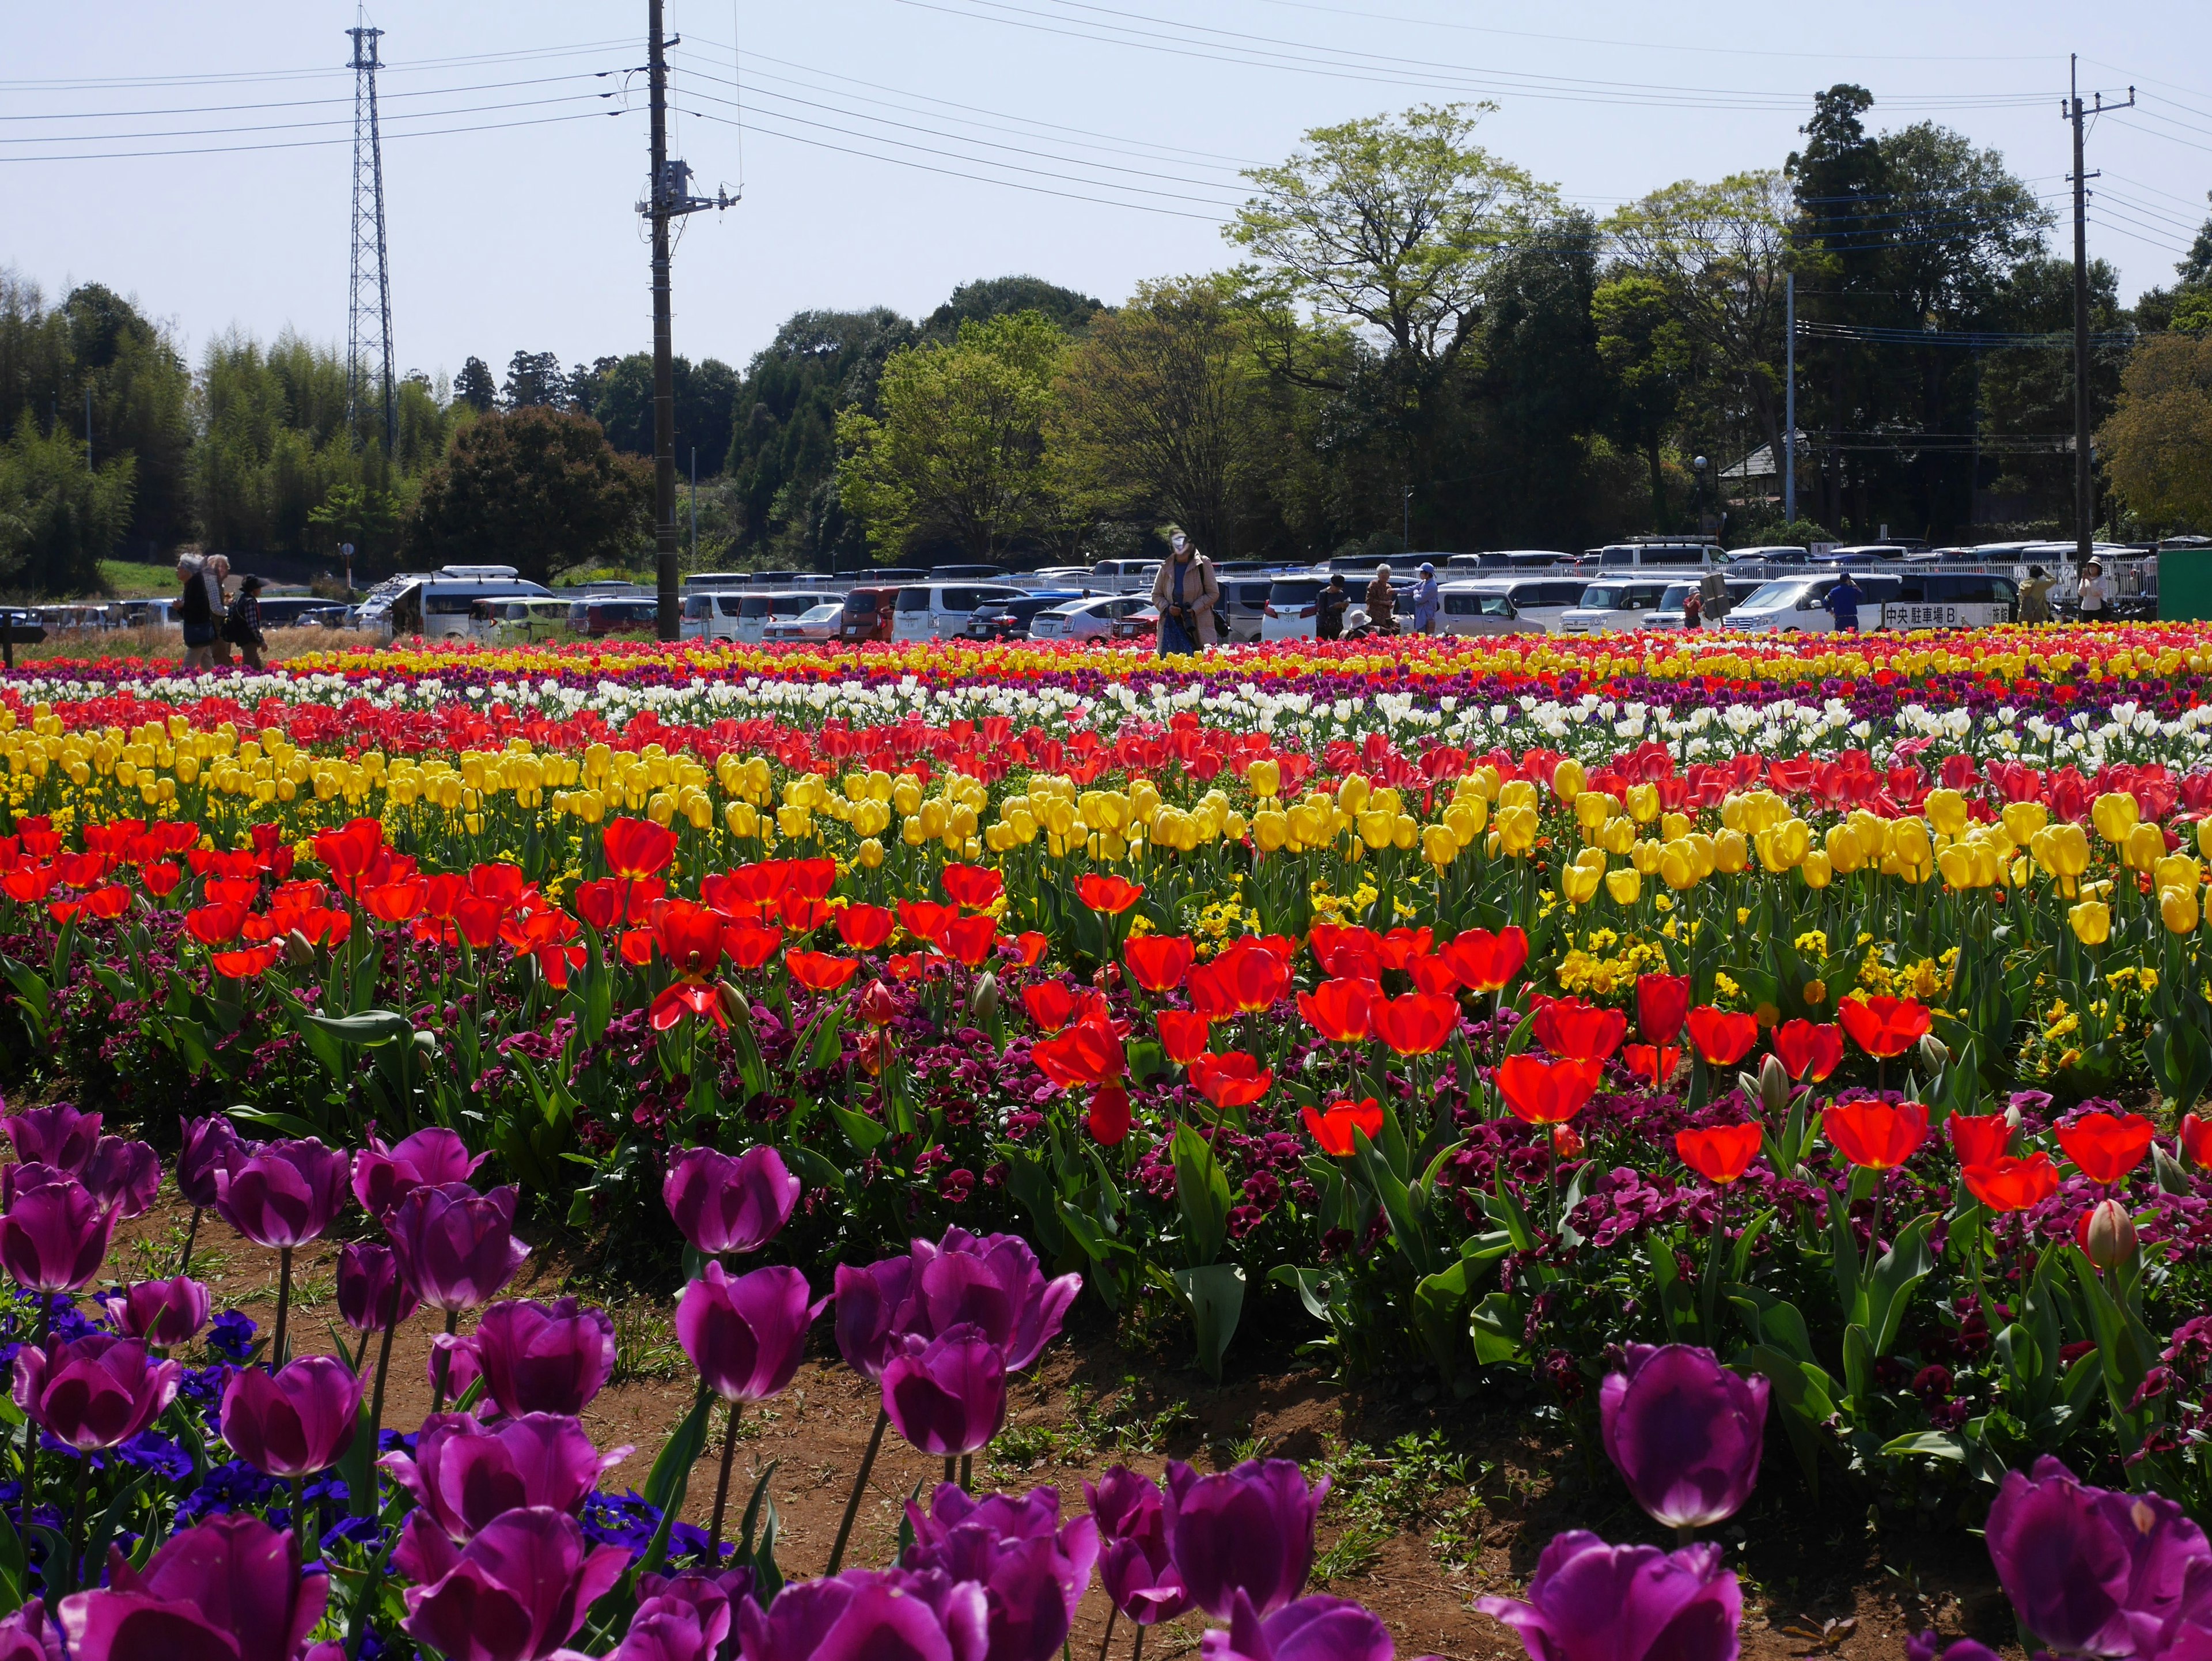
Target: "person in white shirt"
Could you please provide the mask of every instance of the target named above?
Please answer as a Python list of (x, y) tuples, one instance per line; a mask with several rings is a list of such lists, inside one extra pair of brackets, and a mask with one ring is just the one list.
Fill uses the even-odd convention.
[(2078, 593), (2078, 608), (2084, 621), (2100, 621), (2110, 614), (2111, 597), (2100, 563), (2093, 559), (2084, 567)]

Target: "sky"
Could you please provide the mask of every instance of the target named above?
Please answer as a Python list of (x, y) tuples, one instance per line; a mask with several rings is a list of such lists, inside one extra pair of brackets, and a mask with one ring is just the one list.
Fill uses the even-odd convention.
[[(1220, 225), (1249, 192), (1239, 170), (1285, 159), (1310, 128), (1431, 102), (1492, 100), (1480, 142), (1599, 215), (1670, 181), (1781, 165), (1819, 88), (1854, 79), (1875, 93), (1874, 127), (1937, 120), (1995, 149), (2062, 214), (2052, 247), (2067, 252), (2067, 54), (2081, 53), (2083, 91), (2138, 104), (2093, 126), (2090, 251), (2118, 268), (2124, 298), (2166, 281), (2206, 213), (2212, 158), (2212, 9), (2197, 0), (2127, 0), (2099, 7), (1862, 0), (1821, 9), (1724, 0), (1663, 10), (1620, 1), (1537, 8), (1410, 0), (667, 0), (675, 143), (704, 192), (743, 192), (738, 206), (689, 218), (675, 258), (676, 350), (742, 365), (793, 311), (883, 305), (924, 316), (963, 281), (1024, 271), (1118, 302), (1139, 281), (1231, 264)], [(103, 281), (168, 325), (191, 356), (225, 329), (343, 342), (348, 321), (355, 7), (296, 0), (0, 3), (0, 261), (57, 297), (77, 281)], [(511, 352), (553, 350), (568, 363), (650, 347), (647, 247), (635, 206), (646, 175), (645, 5), (562, 0), (383, 0), (366, 18), (382, 29), (385, 180), (396, 368), (450, 375), (473, 353), (501, 371)]]

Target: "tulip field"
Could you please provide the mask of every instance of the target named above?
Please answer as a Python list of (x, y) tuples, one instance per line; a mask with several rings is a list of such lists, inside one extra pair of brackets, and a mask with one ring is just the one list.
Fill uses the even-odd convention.
[[(1911, 1656), (2212, 1654), (2212, 974), (2203, 924), (2212, 841), (2212, 627), (2177, 624), (1769, 639), (1691, 634), (1290, 644), (1169, 659), (1113, 646), (393, 648), (185, 679), (161, 660), (44, 661), (0, 683), (0, 1263), (13, 1408), (0, 1408), (0, 1658), (146, 1657), (1041, 1661), (1057, 1656), (1389, 1661), (1401, 1644), (1319, 1538), (1331, 1486), (1317, 1465), (1218, 1441), (1096, 1469), (1080, 1491), (994, 1492), (1017, 1412), (1069, 1346), (1204, 1398), (1295, 1364), (1348, 1392), (1393, 1380), (1437, 1423), (1512, 1427), (1579, 1456), (1601, 1505), (1460, 1598), (1446, 1651), (1571, 1661), (1735, 1661), (1760, 1593), (1740, 1578), (1746, 1524), (1812, 1510), (1983, 1533), (1999, 1600), (1920, 1621)], [(599, 1303), (529, 1277), (556, 1250), (672, 1305), (683, 1396), (647, 1446), (602, 1446), (586, 1425), (629, 1342)], [(860, 1383), (874, 1418), (857, 1458), (738, 1467), (738, 1445), (787, 1411), (808, 1358)], [(252, 1317), (193, 1272), (212, 1252), (264, 1265), (273, 1292)], [(836, 1519), (780, 1553), (777, 1506), (805, 1482)]]

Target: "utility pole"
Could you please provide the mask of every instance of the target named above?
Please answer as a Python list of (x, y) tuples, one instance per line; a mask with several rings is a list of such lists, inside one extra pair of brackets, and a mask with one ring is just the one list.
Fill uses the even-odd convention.
[(2078, 89), (2078, 54), (2069, 57), (2069, 93), (2065, 116), (2072, 125), (2074, 265), (2074, 387), (2076, 545), (2076, 564), (2085, 566), (2091, 557), (2094, 525), (2093, 472), (2091, 453), (2089, 381), (2088, 276), (2086, 242), (2087, 184), (2093, 175), (2085, 171), (2085, 118), (2112, 109), (2130, 108), (2135, 103), (2135, 88), (2130, 85), (2126, 104), (2103, 105), (2101, 93), (2095, 94), (2095, 103), (2086, 108)]
[(1785, 522), (1794, 523), (1796, 518), (1796, 441), (1795, 319), (1794, 271), (1785, 273), (1786, 342), (1785, 346), (1784, 502)]
[(348, 369), (348, 423), (356, 446), (361, 445), (372, 406), (380, 414), (386, 455), (390, 459), (397, 452), (397, 410), (385, 210), (376, 88), (380, 28), (368, 27), (357, 17), (357, 27), (346, 31), (354, 46), (351, 66), (356, 73), (353, 173)]
[(663, 641), (677, 641), (681, 634), (678, 535), (676, 515), (672, 366), (670, 220), (710, 207), (726, 210), (736, 199), (720, 191), (714, 198), (693, 197), (690, 191), (690, 170), (684, 161), (668, 158), (666, 137), (667, 46), (681, 40), (663, 39), (663, 0), (648, 0), (650, 133), (650, 173), (647, 198), (636, 205), (651, 223), (653, 331), (655, 508), (657, 635)]

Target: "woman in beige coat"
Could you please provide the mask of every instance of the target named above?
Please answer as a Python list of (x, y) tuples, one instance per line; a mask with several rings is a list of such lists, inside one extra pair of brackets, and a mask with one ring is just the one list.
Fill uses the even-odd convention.
[(1211, 560), (1199, 552), (1183, 532), (1177, 531), (1170, 537), (1171, 557), (1162, 564), (1152, 587), (1152, 602), (1158, 614), (1158, 649), (1160, 655), (1193, 653), (1215, 642), (1214, 611), (1219, 599), (1219, 584)]

